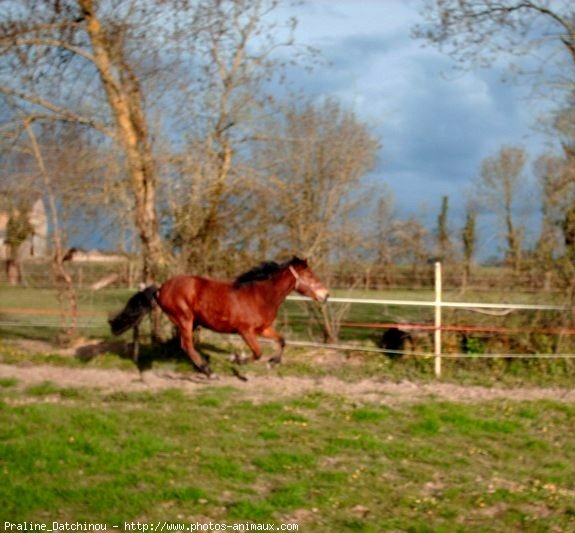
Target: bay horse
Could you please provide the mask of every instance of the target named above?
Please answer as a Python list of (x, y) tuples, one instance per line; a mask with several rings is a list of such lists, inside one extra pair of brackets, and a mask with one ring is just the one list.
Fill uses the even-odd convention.
[(154, 299), (178, 330), (182, 347), (196, 367), (208, 377), (212, 375), (210, 367), (194, 346), (193, 330), (200, 326), (219, 333), (239, 333), (251, 350), (253, 362), (260, 359), (263, 352), (257, 336), (274, 340), (278, 347), (278, 352), (268, 361), (272, 364), (280, 364), (286, 341), (273, 327), (279, 308), (290, 292), (294, 290), (319, 302), (325, 302), (328, 297), (328, 291), (315, 276), (305, 260), (295, 257), (281, 264), (274, 262), (265, 262), (240, 275), (234, 281), (225, 281), (190, 275), (180, 275), (170, 278), (159, 287), (151, 286), (131, 297), (122, 312), (109, 321), (113, 334), (118, 335), (139, 324), (143, 317), (151, 311)]

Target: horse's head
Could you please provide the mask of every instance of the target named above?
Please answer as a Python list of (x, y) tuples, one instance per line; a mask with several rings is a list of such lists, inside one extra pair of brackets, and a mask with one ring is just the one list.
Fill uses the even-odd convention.
[(328, 290), (317, 278), (309, 267), (306, 259), (294, 258), (289, 265), (289, 270), (295, 279), (295, 284), (294, 289), (299, 293), (320, 302), (324, 302), (327, 301), (329, 294)]

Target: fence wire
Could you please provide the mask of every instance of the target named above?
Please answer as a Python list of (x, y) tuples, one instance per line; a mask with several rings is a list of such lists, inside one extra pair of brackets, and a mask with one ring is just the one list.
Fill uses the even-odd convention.
[[(431, 351), (398, 350), (373, 346), (350, 344), (330, 343), (296, 340), (287, 340), (286, 344), (294, 346), (335, 350), (373, 353), (396, 357), (414, 357), (430, 359), (438, 356)], [(52, 316), (61, 316), (62, 320), (21, 321), (10, 319), (0, 320), (0, 327), (45, 328), (52, 328), (56, 329), (68, 324), (64, 321), (75, 320), (75, 326), (79, 329), (96, 329), (107, 326), (105, 320), (87, 320), (80, 317), (74, 317), (68, 313), (60, 314), (55, 309)], [(438, 354), (443, 359), (463, 359), (468, 360), (495, 359), (575, 359), (575, 354), (567, 353), (461, 353), (449, 352)], [(515, 304), (511, 303), (495, 304), (472, 302), (450, 302), (442, 301), (439, 306), (472, 310), (477, 309), (506, 309), (534, 311), (538, 310), (569, 311), (571, 307), (548, 304)], [(388, 299), (342, 298), (335, 297), (328, 300), (332, 303), (348, 303), (357, 304), (432, 307), (436, 306), (438, 302), (423, 300), (398, 300)], [(21, 309), (13, 310), (5, 308), (0, 308), (0, 313), (7, 314), (17, 314), (21, 312), (27, 315), (44, 315), (47, 310)], [(310, 301), (304, 297), (292, 295), (287, 298), (293, 301)], [(438, 329), (442, 331), (450, 331), (450, 326), (444, 325)], [(430, 329), (430, 325), (420, 325), (422, 329)], [(240, 337), (228, 334), (228, 338), (238, 338)], [(401, 328), (402, 324), (397, 323), (395, 327)], [(539, 330), (530, 330), (536, 334)], [(270, 342), (263, 338), (261, 342)]]

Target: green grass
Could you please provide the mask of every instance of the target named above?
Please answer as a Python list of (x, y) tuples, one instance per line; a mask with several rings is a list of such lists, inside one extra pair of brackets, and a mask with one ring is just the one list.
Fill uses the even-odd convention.
[(8, 388), (16, 386), (18, 382), (18, 380), (14, 378), (0, 378), (0, 387), (3, 388)]
[(240, 389), (208, 387), (191, 396), (176, 390), (154, 393), (107, 393), (68, 389), (48, 383), (23, 390), (15, 384), (0, 389), (0, 522), (69, 520), (121, 525), (124, 521), (190, 523), (199, 519), (228, 524), (248, 521), (280, 524), (291, 518), (299, 520), (300, 531), (443, 531), (447, 532), (568, 531), (575, 529), (575, 405), (552, 402), (521, 402), (501, 401), (467, 404), (434, 401), (390, 407), (378, 401), (357, 403), (335, 394), (312, 393), (296, 398), (254, 404)]
[[(62, 320), (62, 314), (38, 314), (34, 315), (15, 312), (1, 311), (5, 309), (51, 311), (67, 310), (67, 305), (59, 303), (58, 292), (54, 289), (27, 287), (10, 287), (2, 285), (0, 289), (0, 324), (0, 335), (5, 338), (19, 338), (43, 340), (53, 340), (56, 336), (59, 327), (69, 324)], [(105, 338), (110, 337), (109, 328), (106, 321), (108, 315), (120, 310), (126, 302), (132, 292), (124, 289), (109, 289), (102, 291), (93, 291), (84, 289), (77, 291), (78, 308), (81, 313), (77, 320), (78, 329), (81, 335), (91, 337)]]

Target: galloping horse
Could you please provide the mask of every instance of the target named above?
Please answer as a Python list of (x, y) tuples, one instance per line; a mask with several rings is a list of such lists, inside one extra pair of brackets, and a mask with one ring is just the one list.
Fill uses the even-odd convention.
[(260, 359), (262, 352), (257, 336), (274, 340), (280, 349), (270, 360), (271, 364), (280, 364), (286, 340), (272, 327), (279, 308), (290, 292), (294, 290), (319, 302), (325, 302), (328, 297), (328, 291), (315, 276), (304, 259), (294, 257), (286, 263), (266, 262), (240, 275), (233, 281), (224, 281), (189, 275), (180, 275), (169, 279), (158, 288), (149, 287), (133, 296), (119, 315), (109, 321), (114, 334), (118, 335), (138, 324), (151, 309), (154, 298), (163, 311), (179, 330), (181, 345), (197, 368), (209, 377), (212, 373), (207, 363), (194, 347), (193, 330), (200, 326), (221, 333), (239, 333), (252, 351), (254, 361)]

